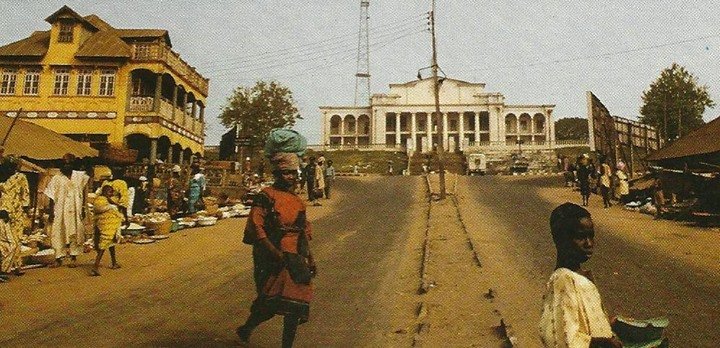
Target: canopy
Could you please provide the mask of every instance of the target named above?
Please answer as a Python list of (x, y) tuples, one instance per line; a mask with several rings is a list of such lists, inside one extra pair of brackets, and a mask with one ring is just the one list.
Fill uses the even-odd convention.
[(720, 116), (712, 121), (706, 124), (673, 142), (667, 146), (652, 153), (648, 156), (647, 160), (652, 161), (660, 161), (700, 155), (705, 155), (720, 152), (720, 141), (717, 140), (720, 138)]
[[(4, 155), (15, 155), (37, 160), (53, 160), (62, 158), (65, 154), (69, 153), (79, 157), (93, 157), (98, 156), (98, 151), (85, 144), (76, 141), (38, 125), (18, 119), (12, 129), (4, 145)], [(0, 117), (0, 142), (5, 137), (13, 122), (13, 118), (7, 117)]]

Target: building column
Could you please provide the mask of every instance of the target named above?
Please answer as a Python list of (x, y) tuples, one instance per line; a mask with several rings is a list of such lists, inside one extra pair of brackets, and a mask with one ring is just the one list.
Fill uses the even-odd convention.
[(505, 136), (503, 131), (501, 131), (501, 124), (504, 124), (504, 117), (502, 117), (495, 106), (489, 106), (488, 108), (489, 134), (489, 139), (491, 142), (497, 142), (501, 140), (504, 142)]
[(201, 108), (200, 106), (199, 117), (200, 126), (199, 135), (204, 136), (204, 132), (205, 126), (204, 128), (205, 111), (205, 107), (203, 106)]
[(183, 164), (183, 160), (184, 152), (182, 148), (181, 149), (179, 153), (178, 160), (178, 164), (181, 165)]
[(400, 124), (401, 117), (401, 113), (400, 112), (396, 112), (395, 115), (396, 120), (395, 129), (395, 135), (396, 141), (395, 139), (396, 146), (402, 145), (401, 144)]
[(448, 151), (448, 144), (449, 146), (448, 137), (448, 114), (446, 111), (445, 113), (441, 113), (443, 129), (442, 137), (442, 141), (443, 147), (445, 151)]
[(531, 116), (530, 117), (530, 126), (531, 142), (534, 146), (535, 142), (535, 116), (533, 115)]
[(167, 162), (168, 163), (172, 163), (173, 155), (173, 147), (171, 143), (168, 149)]
[(476, 146), (479, 145), (480, 139), (480, 123), (481, 117), (480, 112), (474, 112), (475, 120), (475, 125), (474, 134)]
[(177, 108), (178, 87), (176, 84), (173, 89), (173, 94), (172, 99), (173, 97), (172, 104), (172, 119), (174, 122), (176, 118)]
[(149, 159), (151, 164), (155, 163), (157, 159), (157, 145), (158, 139), (156, 138), (151, 138), (150, 141), (150, 157)]
[(156, 81), (154, 97), (153, 102), (153, 109), (156, 113), (159, 112), (160, 108), (160, 100), (162, 96), (162, 74), (159, 73), (154, 75), (156, 75)]
[(344, 139), (345, 131), (344, 129), (345, 121), (344, 117), (341, 117), (340, 122), (340, 145), (344, 145)]
[(188, 114), (186, 110), (187, 108), (188, 99), (188, 95), (187, 90), (183, 97), (182, 113), (183, 117), (182, 123), (183, 125), (187, 125), (187, 118)]
[[(552, 120), (552, 114), (553, 110), (547, 110), (546, 115), (546, 128), (548, 129), (549, 135), (548, 142), (549, 140), (550, 148), (552, 148), (555, 146), (556, 139), (555, 138), (555, 130), (554, 123)], [(592, 136), (592, 134), (589, 135)]]
[(412, 112), (414, 113), (411, 113), (411, 137), (413, 146), (413, 150), (418, 150), (417, 137), (417, 126), (416, 121), (417, 121), (416, 117), (416, 113)]
[(464, 112), (460, 111), (458, 114), (459, 131), (458, 142), (459, 142), (458, 147), (460, 151), (464, 151), (464, 141), (465, 137), (464, 130)]
[(432, 152), (433, 144), (433, 135), (432, 112), (427, 112), (426, 115), (426, 133), (427, 141), (426, 139), (427, 148), (427, 152)]

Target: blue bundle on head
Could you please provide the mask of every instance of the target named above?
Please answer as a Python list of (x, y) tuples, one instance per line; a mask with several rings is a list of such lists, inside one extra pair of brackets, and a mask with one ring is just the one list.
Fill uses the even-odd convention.
[(307, 146), (307, 141), (304, 136), (303, 136), (294, 130), (285, 128), (277, 128), (270, 131), (265, 144), (264, 151), (267, 157), (272, 158), (275, 153), (294, 153), (300, 156), (304, 156)]

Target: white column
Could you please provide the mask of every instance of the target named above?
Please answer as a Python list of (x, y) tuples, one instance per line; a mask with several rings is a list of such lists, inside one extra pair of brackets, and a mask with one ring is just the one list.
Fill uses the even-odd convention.
[(443, 133), (442, 136), (442, 141), (443, 147), (445, 151), (448, 151), (448, 114), (449, 113), (445, 112), (440, 114), (442, 114)]
[(344, 127), (345, 121), (345, 117), (341, 116), (340, 121), (340, 145), (344, 145), (344, 136), (345, 132)]
[(432, 151), (432, 147), (433, 143), (432, 136), (433, 133), (432, 128), (432, 112), (428, 112), (427, 114), (426, 112), (426, 127), (427, 147), (427, 151), (430, 152)]
[(504, 131), (501, 131), (501, 125), (504, 125), (504, 118), (495, 106), (488, 106), (489, 131), (489, 140), (492, 142), (504, 141)]
[(530, 122), (530, 126), (531, 142), (534, 146), (535, 138), (535, 115), (531, 115)]
[(458, 114), (459, 130), (458, 142), (459, 141), (458, 147), (461, 152), (464, 148), (464, 145), (463, 145), (465, 137), (464, 130), (464, 112), (461, 110)]
[(479, 143), (480, 139), (480, 118), (481, 120), (480, 112), (476, 112), (474, 113), (475, 119), (475, 123), (474, 134), (476, 146)]
[(395, 115), (396, 115), (395, 134), (396, 142), (395, 140), (396, 146), (397, 146), (401, 145), (400, 122), (401, 118), (401, 114), (400, 112), (396, 112)]
[(417, 136), (416, 113), (412, 112), (414, 113), (411, 113), (411, 137), (414, 150), (418, 150)]

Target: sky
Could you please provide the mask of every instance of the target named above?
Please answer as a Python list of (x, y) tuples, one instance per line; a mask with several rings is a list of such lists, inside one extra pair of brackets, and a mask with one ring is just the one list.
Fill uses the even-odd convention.
[[(720, 102), (720, 20), (720, 1), (683, 2), (662, 0), (614, 1), (573, 1), (547, 0), (531, 1), (437, 0), (436, 21), (438, 63), (449, 78), (485, 83), (487, 91), (503, 93), (508, 104), (556, 104), (554, 115), (558, 118), (587, 116), (585, 91), (593, 91), (614, 115), (637, 119), (642, 102), (641, 95), (663, 70), (675, 62), (684, 66), (709, 88), (711, 97)], [(322, 122), (318, 107), (322, 105), (352, 105), (354, 99), (360, 6), (360, 0), (290, 1), (264, 0), (189, 1), (181, 0), (76, 0), (52, 1), (0, 0), (3, 17), (0, 23), (0, 45), (28, 37), (33, 31), (50, 29), (44, 19), (65, 4), (81, 15), (96, 14), (116, 28), (161, 28), (169, 31), (174, 51), (211, 81), (206, 111), (207, 133), (206, 145), (217, 145), (225, 130), (217, 118), (226, 100), (237, 86), (252, 86), (257, 80), (276, 80), (292, 90), (302, 118), (294, 127), (314, 145), (322, 139)], [(371, 93), (386, 93), (390, 84), (415, 80), (419, 69), (430, 66), (431, 42), (425, 17), (430, 8), (430, 0), (369, 0)], [(706, 121), (716, 118), (717, 110), (709, 109), (704, 116)]]

